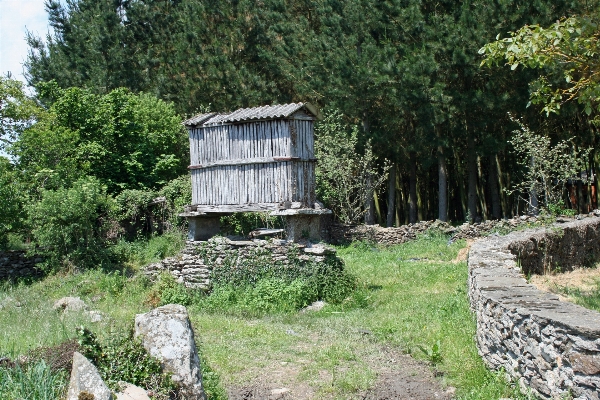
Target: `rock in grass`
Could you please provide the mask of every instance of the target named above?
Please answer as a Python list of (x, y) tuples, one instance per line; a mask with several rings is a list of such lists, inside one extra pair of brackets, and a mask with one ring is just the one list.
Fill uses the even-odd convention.
[(81, 311), (87, 309), (87, 305), (78, 297), (65, 297), (60, 299), (55, 302), (53, 308), (60, 311), (61, 310), (66, 312), (73, 311)]
[(124, 383), (122, 391), (116, 394), (116, 400), (151, 400), (146, 391), (139, 387), (128, 383)]
[(88, 359), (78, 352), (74, 352), (73, 359), (73, 363), (70, 382), (67, 394), (67, 400), (78, 400), (90, 398), (96, 400), (114, 400), (113, 395), (102, 379), (97, 369)]
[(155, 309), (145, 314), (138, 314), (135, 319), (135, 337), (140, 337), (144, 347), (150, 354), (161, 361), (164, 371), (171, 373), (173, 381), (179, 385), (182, 397), (188, 400), (202, 400), (206, 399), (202, 384), (200, 363), (195, 344), (193, 332), (186, 308), (176, 304), (169, 304)]

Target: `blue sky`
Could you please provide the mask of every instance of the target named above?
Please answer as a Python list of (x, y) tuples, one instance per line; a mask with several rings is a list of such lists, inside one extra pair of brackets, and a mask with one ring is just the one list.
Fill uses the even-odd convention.
[(4, 76), (9, 70), (14, 78), (24, 81), (22, 70), (22, 65), (27, 55), (27, 46), (25, 42), (26, 31), (28, 30), (39, 36), (45, 36), (48, 31), (48, 26), (47, 15), (44, 9), (44, 0), (0, 0), (0, 75)]

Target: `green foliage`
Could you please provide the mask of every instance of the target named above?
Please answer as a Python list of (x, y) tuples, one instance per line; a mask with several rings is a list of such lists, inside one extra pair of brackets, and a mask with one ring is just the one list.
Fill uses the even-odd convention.
[[(249, 286), (253, 287), (265, 279), (281, 279), (289, 283), (299, 279), (305, 280), (317, 292), (314, 300), (321, 299), (333, 303), (341, 303), (356, 287), (356, 278), (345, 271), (343, 263), (337, 258), (333, 256), (327, 256), (323, 262), (313, 262), (299, 257), (298, 248), (291, 246), (288, 250), (287, 256), (290, 263), (273, 260), (271, 252), (258, 246), (242, 258), (234, 252), (227, 256), (220, 264), (216, 262), (211, 274), (211, 279), (215, 288), (222, 286), (242, 287)], [(207, 248), (203, 249), (207, 258), (213, 262), (218, 253), (210, 251), (211, 242), (207, 242)]]
[(178, 177), (168, 182), (158, 191), (158, 195), (165, 198), (166, 202), (165, 206), (162, 210), (163, 214), (163, 219), (169, 223), (171, 227), (181, 227), (185, 226), (186, 222), (185, 218), (180, 217), (177, 215), (183, 211), (185, 205), (191, 204), (192, 200), (192, 189), (190, 175), (186, 174)]
[(228, 398), (226, 391), (221, 384), (220, 379), (220, 375), (215, 371), (211, 368), (206, 359), (201, 357), (202, 377), (202, 384), (203, 388), (208, 400), (227, 400)]
[(522, 181), (516, 184), (513, 190), (526, 192), (529, 196), (530, 208), (537, 209), (538, 198), (543, 199), (543, 204), (549, 212), (565, 209), (565, 204), (563, 199), (566, 183), (580, 179), (579, 173), (586, 170), (586, 163), (592, 148), (579, 150), (570, 141), (562, 140), (552, 146), (551, 139), (547, 136), (534, 134), (527, 126), (517, 119), (512, 120), (520, 125), (520, 129), (513, 132), (514, 136), (510, 141), (518, 155), (517, 162), (526, 169)]
[(211, 294), (200, 303), (203, 308), (213, 311), (222, 311), (249, 316), (261, 316), (267, 314), (294, 312), (318, 299), (318, 293), (313, 283), (301, 278), (290, 281), (279, 278), (264, 278), (259, 280), (253, 285), (236, 286), (230, 285), (216, 285)]
[(53, 101), (46, 117), (21, 134), (18, 141), (11, 147), (11, 152), (19, 159), (19, 168), (34, 177), (41, 173), (52, 173), (56, 175), (57, 185), (68, 186), (75, 180), (85, 175), (93, 175), (107, 186), (109, 193), (117, 193), (125, 189), (156, 189), (185, 172), (187, 140), (179, 119), (171, 105), (148, 94), (134, 94), (124, 89), (117, 89), (103, 95), (97, 95), (80, 88), (60, 89), (53, 83), (40, 86), (40, 91), (53, 93)]
[(42, 360), (22, 366), (18, 364), (12, 368), (0, 364), (0, 397), (4, 400), (19, 400), (23, 399), (32, 400), (54, 400), (63, 397), (68, 380), (67, 374), (63, 371), (52, 371), (50, 367)]
[(115, 254), (118, 259), (135, 268), (141, 267), (150, 263), (159, 261), (167, 257), (175, 256), (185, 245), (186, 236), (184, 232), (176, 230), (171, 230), (160, 235), (153, 235), (148, 238), (141, 237), (136, 240), (131, 242), (124, 239), (119, 240), (111, 249), (111, 253)]
[[(532, 104), (542, 104), (545, 114), (558, 113), (565, 101), (576, 100), (583, 105), (585, 113), (589, 115), (600, 106), (597, 99), (600, 92), (600, 81), (596, 71), (599, 65), (597, 56), (600, 46), (598, 35), (598, 25), (594, 14), (581, 16), (563, 17), (547, 28), (536, 24), (528, 25), (509, 33), (509, 37), (501, 39), (499, 34), (495, 41), (487, 44), (478, 51), (486, 57), (480, 64), (494, 65), (505, 59), (511, 70), (516, 70), (520, 64), (525, 68), (541, 69), (544, 73), (530, 84), (532, 89), (530, 96)], [(558, 85), (553, 84), (558, 80)]]
[(151, 293), (150, 297), (159, 299), (159, 305), (174, 304), (178, 304), (188, 306), (198, 301), (202, 297), (202, 293), (198, 290), (188, 289), (182, 284), (178, 283), (170, 273), (166, 272), (160, 274), (156, 283), (153, 287), (153, 293)]
[(43, 190), (40, 202), (31, 205), (29, 211), (29, 225), (33, 227), (32, 232), (35, 242), (41, 246), (41, 251), (48, 258), (45, 262), (47, 269), (56, 269), (67, 266), (73, 269), (88, 268), (107, 264), (110, 260), (110, 254), (107, 249), (114, 226), (111, 222), (110, 215), (114, 206), (113, 201), (106, 193), (106, 189), (96, 178), (87, 177), (76, 181), (72, 188), (62, 188), (55, 190)]
[(269, 212), (254, 212), (250, 213), (236, 213), (221, 217), (220, 221), (221, 225), (221, 232), (226, 234), (246, 236), (252, 231), (258, 228), (282, 228), (284, 223), (283, 219), (281, 217), (271, 216)]
[(425, 356), (428, 361), (434, 366), (441, 363), (443, 359), (441, 352), (441, 347), (439, 339), (431, 348), (427, 348), (423, 346), (419, 345), (417, 346), (420, 350)]
[(23, 226), (25, 218), (24, 206), (26, 199), (22, 186), (17, 178), (17, 173), (6, 158), (0, 156), (0, 203), (3, 207), (0, 207), (0, 249), (6, 248), (9, 242), (9, 235), (19, 231)]
[(338, 111), (332, 111), (326, 115), (324, 120), (318, 124), (315, 130), (315, 153), (319, 161), (316, 170), (317, 195), (328, 205), (339, 220), (344, 223), (355, 223), (359, 221), (366, 211), (365, 204), (369, 198), (385, 181), (389, 167), (387, 163), (383, 166), (383, 172), (380, 172), (376, 165), (376, 157), (373, 152), (370, 142), (366, 144), (364, 154), (358, 154), (358, 126), (350, 128), (342, 122), (342, 114)]
[(4, 150), (17, 139), (21, 132), (31, 126), (39, 116), (43, 113), (43, 109), (39, 107), (35, 100), (24, 93), (22, 82), (6, 77), (0, 76), (0, 153)]
[(133, 331), (126, 337), (111, 336), (104, 343), (100, 343), (94, 334), (84, 327), (78, 327), (77, 332), (83, 353), (98, 369), (103, 379), (112, 390), (119, 390), (118, 381), (124, 381), (155, 392), (158, 398), (167, 399), (175, 390), (175, 385), (167, 375), (162, 373), (162, 368), (159, 360), (149, 355), (142, 345), (140, 339), (133, 339)]

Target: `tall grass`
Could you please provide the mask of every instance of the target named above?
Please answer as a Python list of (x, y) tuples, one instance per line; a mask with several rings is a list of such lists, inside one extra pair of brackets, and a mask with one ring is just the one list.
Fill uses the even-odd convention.
[(13, 368), (9, 368), (0, 366), (0, 399), (7, 400), (55, 400), (63, 397), (65, 391), (67, 380), (67, 374), (63, 372), (54, 372), (46, 365), (44, 361), (40, 361), (25, 367), (17, 365)]

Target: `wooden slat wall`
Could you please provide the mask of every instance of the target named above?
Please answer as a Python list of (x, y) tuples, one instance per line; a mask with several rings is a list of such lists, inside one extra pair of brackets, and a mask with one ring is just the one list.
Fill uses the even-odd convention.
[[(286, 201), (301, 202), (308, 206), (314, 204), (315, 198), (314, 190), (315, 180), (314, 163), (305, 161), (283, 161), (281, 162), (216, 166), (192, 170), (192, 203), (202, 205), (220, 205), (274, 203)], [(218, 161), (274, 157), (298, 157), (302, 160), (314, 159), (313, 121), (300, 114), (301, 119), (263, 121), (203, 127), (190, 130), (190, 155), (191, 165), (201, 165)]]

